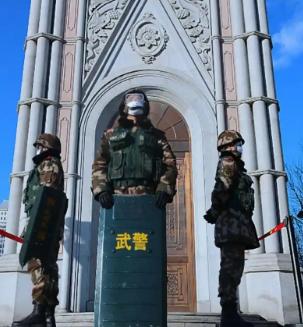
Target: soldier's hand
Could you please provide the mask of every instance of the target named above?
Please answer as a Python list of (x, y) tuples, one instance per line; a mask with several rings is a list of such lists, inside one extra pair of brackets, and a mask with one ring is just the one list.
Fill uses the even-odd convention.
[(161, 209), (164, 209), (167, 203), (169, 203), (171, 199), (170, 195), (167, 192), (161, 191), (157, 192), (156, 193), (156, 206)]
[(211, 224), (215, 224), (217, 218), (212, 209), (209, 209), (204, 216), (203, 216), (206, 221)]
[(106, 192), (102, 192), (99, 197), (99, 201), (102, 207), (103, 208), (108, 209), (112, 208), (114, 204), (114, 200), (113, 195), (109, 192), (104, 191)]

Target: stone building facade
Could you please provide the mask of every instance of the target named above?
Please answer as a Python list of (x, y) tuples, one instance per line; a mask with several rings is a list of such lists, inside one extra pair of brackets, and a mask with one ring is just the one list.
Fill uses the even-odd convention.
[[(115, 123), (122, 94), (131, 88), (139, 87), (144, 89), (152, 103), (151, 117), (155, 125), (164, 130), (177, 155), (179, 172), (177, 197), (167, 212), (168, 263), (168, 294), (169, 312), (220, 312), (217, 294), (219, 251), (214, 245), (213, 226), (207, 225), (202, 217), (209, 205), (217, 161), (216, 141), (218, 133), (228, 128), (239, 130), (245, 139), (244, 158), (248, 170), (254, 181), (256, 206), (253, 219), (260, 235), (274, 226), (288, 214), (286, 182), (281, 145), (279, 121), (279, 104), (276, 97), (271, 50), (271, 39), (269, 35), (265, 0), (32, 0), (26, 44), (23, 77), (20, 99), (15, 151), (11, 182), (7, 231), (17, 234), (23, 229), (25, 215), (22, 204), (22, 190), (32, 163), (34, 139), (43, 131), (57, 134), (62, 142), (62, 155), (69, 206), (66, 216), (64, 240), (59, 259), (60, 267), (60, 309), (78, 312), (91, 311), (93, 307), (97, 240), (98, 206), (93, 200), (90, 190), (91, 165), (104, 130)], [(257, 313), (268, 319), (291, 323), (298, 319), (287, 237), (284, 232), (267, 238), (259, 249), (247, 253), (244, 277), (239, 291), (241, 311), (248, 313)], [(0, 321), (7, 322), (22, 316), (31, 307), (29, 277), (18, 266), (17, 254), (19, 249), (15, 243), (8, 241), (0, 265), (0, 287), (13, 289), (10, 298), (0, 299)]]

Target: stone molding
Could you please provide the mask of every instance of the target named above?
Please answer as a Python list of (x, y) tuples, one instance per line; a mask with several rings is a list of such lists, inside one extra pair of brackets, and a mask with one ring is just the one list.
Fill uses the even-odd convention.
[(287, 177), (287, 173), (285, 171), (281, 171), (272, 169), (268, 169), (266, 170), (260, 170), (252, 171), (248, 173), (251, 176), (261, 177), (260, 176), (268, 174), (279, 177), (284, 176), (282, 177)]
[(213, 72), (212, 54), (211, 43), (211, 31), (209, 15), (210, 8), (208, 0), (197, 0), (192, 3), (187, 2), (183, 0), (169, 0), (169, 2), (190, 39), (201, 59), (206, 69), (210, 76), (212, 76)]
[(28, 175), (29, 175), (29, 171), (20, 171), (22, 172), (17, 172), (10, 174), (10, 178), (12, 179), (13, 178), (22, 178)]
[(258, 101), (262, 101), (268, 104), (276, 104), (279, 108), (279, 102), (277, 99), (271, 98), (265, 96), (261, 96), (259, 97), (251, 97), (246, 99), (240, 100), (234, 101), (236, 100), (232, 100), (218, 99), (216, 102), (216, 104), (229, 104), (234, 106), (238, 106), (242, 104), (250, 104), (250, 105)]
[(245, 266), (244, 273), (246, 274), (250, 273), (265, 272), (271, 272), (275, 271), (282, 272), (292, 273), (292, 265), (291, 258), (289, 254), (275, 253), (265, 253), (261, 254), (245, 253)]
[(219, 40), (226, 43), (232, 43), (237, 40), (239, 39), (246, 40), (251, 36), (257, 36), (260, 38), (258, 39), (264, 40), (266, 39), (270, 41), (270, 42), (272, 46), (272, 39), (270, 35), (256, 31), (252, 31), (254, 32), (250, 32), (241, 34), (234, 36), (228, 36), (216, 35), (212, 35), (211, 39), (212, 41), (217, 40)]
[(51, 41), (58, 41), (62, 43), (65, 43), (65, 39), (59, 36), (54, 35), (54, 34), (42, 32), (43, 33), (37, 33), (26, 38), (26, 44), (29, 41), (36, 41), (40, 38), (45, 38)]
[(65, 38), (65, 43), (68, 44), (74, 44), (78, 41), (86, 42), (88, 41), (87, 38), (79, 36), (75, 37), (73, 37)]
[(66, 173), (68, 174), (64, 174), (64, 178), (66, 179), (71, 178), (77, 179), (78, 180), (82, 178), (81, 175), (74, 173)]
[(264, 33), (257, 31), (252, 31), (250, 32), (249, 32), (237, 35), (233, 37), (234, 40), (239, 39), (246, 39), (250, 37), (251, 36), (257, 36), (261, 39), (267, 39), (271, 41), (271, 36), (265, 33)]
[(55, 101), (45, 98), (36, 97), (34, 98), (29, 98), (25, 100), (22, 100), (18, 102), (18, 108), (23, 105), (32, 105), (30, 104), (37, 102), (46, 105), (52, 105), (58, 108), (61, 106), (59, 102)]
[[(15, 178), (21, 178), (25, 177), (29, 175), (30, 171), (20, 171), (22, 172), (17, 172), (10, 174), (10, 179)], [(75, 174), (65, 173), (64, 175), (64, 179), (72, 178), (81, 179), (81, 176), (79, 174)]]
[(145, 13), (142, 19), (139, 20), (131, 29), (128, 38), (129, 41), (133, 50), (142, 57), (143, 62), (147, 64), (152, 64), (156, 59), (166, 48), (169, 37), (165, 29), (156, 19), (151, 13)]
[(108, 0), (104, 1), (98, 0), (91, 0), (88, 9), (87, 27), (86, 31), (87, 37), (86, 56), (85, 63), (85, 72), (87, 73), (91, 70), (99, 56), (103, 50), (107, 42), (121, 17), (123, 12), (125, 8), (129, 2), (129, 0)]
[(25, 273), (28, 274), (26, 266), (22, 269), (19, 263), (19, 255), (17, 254), (8, 254), (10, 255), (5, 255), (0, 258), (0, 273), (17, 272)]
[(279, 103), (277, 99), (272, 98), (264, 96), (260, 96), (258, 97), (252, 97), (242, 100), (239, 101), (240, 104), (246, 104), (244, 103), (252, 104), (258, 101), (262, 101), (268, 104), (276, 104), (278, 105)]

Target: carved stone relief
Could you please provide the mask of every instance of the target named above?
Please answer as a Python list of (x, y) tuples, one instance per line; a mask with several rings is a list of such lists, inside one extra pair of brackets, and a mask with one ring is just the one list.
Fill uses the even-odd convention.
[(169, 38), (166, 31), (163, 26), (159, 24), (154, 16), (150, 13), (146, 13), (141, 20), (138, 21), (131, 29), (130, 34), (128, 38), (131, 44), (133, 50), (141, 56), (143, 61), (147, 64), (151, 64), (155, 61), (157, 56), (159, 56), (166, 47)]
[(211, 44), (211, 34), (209, 14), (209, 4), (208, 0), (169, 0), (169, 1), (175, 12), (179, 20), (184, 28), (200, 57), (206, 69), (211, 76), (212, 74)]
[(91, 0), (88, 10), (87, 37), (86, 58), (85, 67), (85, 71), (89, 72), (94, 65), (99, 55), (102, 51), (119, 20), (126, 6), (130, 0)]

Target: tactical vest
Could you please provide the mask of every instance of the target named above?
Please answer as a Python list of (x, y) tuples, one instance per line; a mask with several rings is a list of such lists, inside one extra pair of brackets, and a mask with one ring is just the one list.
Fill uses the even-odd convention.
[(29, 216), (29, 213), (35, 202), (38, 191), (40, 185), (40, 181), (38, 169), (34, 168), (30, 173), (28, 178), (26, 187), (24, 191), (23, 203), (25, 204), (25, 211)]
[(228, 206), (234, 209), (235, 210), (243, 212), (244, 214), (251, 215), (254, 209), (254, 190), (252, 187), (252, 179), (247, 175), (243, 173), (240, 173), (239, 179), (237, 185), (235, 186), (235, 190), (232, 194), (231, 198), (229, 199)]
[(115, 187), (124, 186), (134, 186), (141, 185), (152, 186), (159, 182), (162, 172), (162, 148), (158, 143), (158, 139), (151, 130), (140, 128), (134, 131), (123, 128), (117, 128), (109, 139), (109, 143), (111, 159), (109, 163), (108, 173), (108, 177)]

